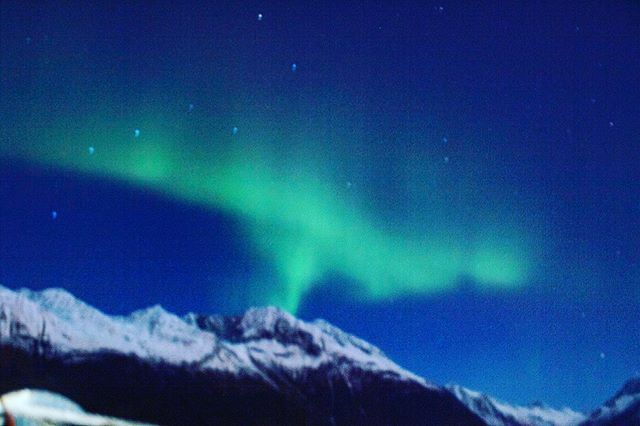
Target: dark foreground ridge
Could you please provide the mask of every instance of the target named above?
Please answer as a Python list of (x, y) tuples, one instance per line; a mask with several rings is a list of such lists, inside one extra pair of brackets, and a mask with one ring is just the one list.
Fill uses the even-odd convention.
[(282, 372), (281, 388), (275, 389), (257, 379), (212, 371), (203, 371), (159, 363), (155, 364), (134, 357), (117, 354), (102, 354), (72, 359), (36, 358), (22, 350), (4, 347), (2, 353), (3, 366), (0, 380), (3, 392), (26, 387), (47, 389), (66, 395), (90, 411), (136, 420), (170, 425), (243, 424), (435, 424), (483, 425), (482, 421), (448, 393), (427, 390), (417, 384), (382, 380), (370, 374), (360, 373), (358, 389), (349, 388), (344, 379), (333, 374), (325, 368), (310, 372), (300, 381), (291, 380)]

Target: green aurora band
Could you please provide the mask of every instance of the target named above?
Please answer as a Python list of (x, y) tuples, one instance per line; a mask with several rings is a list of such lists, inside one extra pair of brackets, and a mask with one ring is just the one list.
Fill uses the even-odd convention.
[[(390, 226), (374, 207), (375, 202), (392, 206), (397, 200), (393, 193), (375, 196), (387, 188), (368, 188), (358, 196), (358, 180), (352, 188), (345, 186), (345, 169), (340, 162), (346, 154), (339, 141), (327, 142), (315, 140), (301, 142), (310, 132), (295, 131), (287, 137), (248, 124), (235, 136), (230, 130), (211, 129), (196, 136), (180, 132), (180, 126), (155, 119), (143, 120), (135, 125), (96, 120), (92, 124), (74, 123), (67, 119), (55, 126), (43, 126), (28, 138), (39, 143), (5, 144), (0, 152), (1, 157), (17, 159), (48, 168), (60, 169), (123, 182), (160, 193), (177, 200), (216, 209), (240, 219), (246, 237), (259, 257), (274, 268), (271, 279), (242, 284), (248, 300), (262, 304), (273, 304), (295, 313), (309, 289), (330, 277), (338, 276), (354, 284), (349, 289), (353, 298), (377, 300), (408, 295), (426, 295), (453, 290), (465, 278), (486, 289), (518, 288), (531, 278), (533, 258), (529, 254), (534, 232), (518, 222), (525, 212), (515, 211), (501, 193), (494, 197), (486, 176), (473, 182), (463, 176), (449, 196), (429, 199), (428, 188), (413, 190), (415, 202), (404, 207), (413, 212), (421, 210), (401, 228)], [(411, 158), (402, 159), (409, 174), (399, 186), (409, 188), (412, 182), (425, 180), (446, 165), (413, 167)], [(455, 197), (471, 198), (475, 201), (464, 217), (456, 212), (462, 207)], [(133, 128), (141, 128), (140, 137), (134, 137)], [(89, 156), (88, 146), (95, 146), (95, 154)], [(475, 195), (466, 194), (474, 184)], [(473, 232), (469, 231), (468, 221), (474, 223)]]

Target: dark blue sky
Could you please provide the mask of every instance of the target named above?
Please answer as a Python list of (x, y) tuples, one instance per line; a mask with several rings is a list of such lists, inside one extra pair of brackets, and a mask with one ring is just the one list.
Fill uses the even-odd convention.
[(640, 368), (640, 165), (640, 5), (636, 2), (531, 2), (525, 4), (449, 2), (318, 2), (197, 2), (111, 2), (107, 7), (74, 2), (1, 2), (0, 13), (0, 283), (12, 288), (61, 286), (106, 312), (122, 314), (158, 302), (174, 312), (237, 312), (253, 304), (284, 303), (306, 319), (321, 317), (379, 346), (398, 363), (438, 383), (456, 382), (513, 402), (540, 400), (587, 410), (597, 405)]

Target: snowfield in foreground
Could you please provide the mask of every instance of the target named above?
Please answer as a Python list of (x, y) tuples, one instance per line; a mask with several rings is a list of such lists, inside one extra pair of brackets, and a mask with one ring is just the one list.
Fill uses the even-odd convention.
[(115, 418), (96, 415), (87, 413), (78, 405), (64, 396), (41, 390), (24, 389), (3, 395), (0, 407), (0, 425), (4, 425), (2, 419), (8, 412), (14, 419), (19, 426), (71, 425), (84, 426), (152, 426), (150, 424), (130, 422)]

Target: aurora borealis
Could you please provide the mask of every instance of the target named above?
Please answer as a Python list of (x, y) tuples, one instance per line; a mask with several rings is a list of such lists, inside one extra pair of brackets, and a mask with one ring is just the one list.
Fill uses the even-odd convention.
[[(450, 290), (465, 276), (480, 286), (506, 288), (522, 285), (527, 278), (529, 257), (521, 243), (530, 234), (510, 223), (493, 223), (492, 217), (504, 217), (498, 206), (490, 202), (464, 217), (456, 217), (455, 210), (463, 208), (449, 201), (470, 186), (490, 199), (492, 189), (472, 181), (465, 181), (449, 196), (426, 201), (410, 199), (405, 208), (420, 211), (403, 231), (385, 229), (384, 224), (375, 226), (375, 211), (367, 207), (373, 200), (350, 200), (352, 190), (330, 169), (345, 155), (332, 156), (322, 140), (306, 142), (303, 135), (288, 135), (278, 140), (259, 133), (250, 138), (231, 134), (205, 146), (198, 140), (178, 136), (150, 122), (139, 137), (134, 133), (119, 135), (108, 128), (94, 128), (88, 131), (70, 131), (74, 126), (65, 123), (63, 131), (45, 136), (33, 135), (34, 139), (51, 141), (33, 146), (27, 145), (24, 153), (14, 148), (20, 159), (39, 164), (118, 180), (158, 192), (182, 202), (196, 203), (238, 217), (256, 253), (272, 264), (277, 284), (271, 288), (248, 286), (248, 291), (258, 288), (258, 294), (251, 299), (261, 304), (275, 304), (295, 313), (306, 291), (329, 274), (337, 274), (358, 283), (357, 292), (364, 297), (378, 299), (408, 294), (427, 294)], [(428, 184), (413, 173), (436, 174), (438, 165), (426, 164), (417, 172), (409, 168), (401, 186), (410, 186), (410, 181)], [(470, 220), (481, 224), (477, 232), (467, 236), (455, 230), (468, 229)], [(398, 204), (398, 196), (391, 194), (385, 203)], [(304, 145), (300, 151), (287, 149), (299, 141)], [(87, 142), (97, 149), (97, 153), (87, 153)], [(384, 180), (397, 178), (382, 169)], [(447, 223), (441, 216), (454, 217)], [(432, 223), (428, 229), (422, 224)]]
[[(160, 302), (171, 310), (238, 311), (253, 305), (275, 304), (301, 316), (319, 316), (372, 341), (400, 363), (435, 381), (456, 381), (510, 400), (542, 399), (583, 408), (605, 396), (640, 365), (636, 332), (620, 332), (619, 325), (637, 326), (640, 205), (638, 129), (639, 11), (636, 4), (572, 6), (480, 6), (472, 11), (460, 4), (286, 4), (218, 2), (89, 5), (74, 1), (62, 5), (1, 2), (0, 18), (1, 114), (0, 174), (3, 203), (0, 283), (7, 286), (67, 287), (105, 310), (120, 312)], [(389, 334), (383, 326), (410, 319), (411, 325)]]

